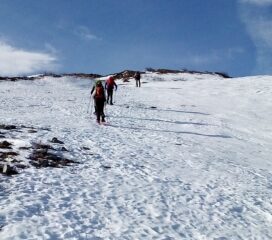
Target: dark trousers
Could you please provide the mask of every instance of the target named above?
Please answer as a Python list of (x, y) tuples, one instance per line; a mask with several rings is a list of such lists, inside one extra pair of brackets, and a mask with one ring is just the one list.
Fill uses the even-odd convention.
[(138, 81), (136, 78), (136, 87), (141, 87), (141, 85), (140, 78)]
[(97, 118), (97, 121), (99, 122), (102, 121), (100, 120), (105, 121), (104, 106), (104, 99), (96, 99), (95, 102), (95, 110)]
[(107, 103), (110, 103), (112, 106), (113, 102), (113, 89), (112, 88), (108, 88), (107, 91)]

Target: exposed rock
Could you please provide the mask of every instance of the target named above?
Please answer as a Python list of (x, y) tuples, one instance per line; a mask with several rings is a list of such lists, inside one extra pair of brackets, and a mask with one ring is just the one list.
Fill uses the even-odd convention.
[(200, 74), (208, 74), (215, 75), (215, 74), (220, 76), (224, 78), (231, 78), (227, 73), (221, 72), (217, 72), (203, 71), (205, 72), (190, 70), (185, 69), (179, 70), (163, 69), (156, 69), (150, 68), (146, 68), (146, 71), (151, 72), (159, 73), (160, 74), (177, 73), (183, 73)]
[(37, 133), (37, 130), (31, 129), (27, 131), (29, 132), (27, 133)]
[(0, 148), (11, 149), (11, 145), (13, 145), (7, 141), (3, 141), (1, 142), (0, 143)]
[(36, 168), (49, 167), (60, 167), (67, 166), (73, 163), (78, 163), (78, 162), (65, 158), (60, 153), (51, 151), (53, 148), (49, 145), (40, 144), (36, 144), (34, 149), (32, 153), (29, 157), (30, 161), (30, 164), (36, 167)]
[(88, 147), (82, 147), (83, 150), (90, 150), (90, 148)]
[(28, 167), (29, 166), (27, 166), (24, 164), (22, 164), (18, 163), (17, 165), (16, 163), (16, 167), (15, 165), (16, 169), (21, 168), (19, 169), (24, 169)]
[(19, 173), (15, 168), (15, 167), (4, 164), (5, 165), (1, 164), (0, 165), (0, 173), (8, 176), (14, 175)]
[(10, 130), (18, 128), (14, 125), (9, 125), (1, 124), (0, 127), (0, 129), (6, 130)]
[(19, 150), (28, 150), (32, 147), (19, 147)]
[(92, 74), (80, 73), (70, 73), (68, 74), (63, 74), (63, 76), (68, 76), (80, 78), (85, 78), (90, 79), (99, 78), (103, 76), (98, 74), (94, 74), (90, 73)]
[(103, 165), (102, 164), (102, 168), (107, 169), (111, 169), (111, 166)]
[(19, 154), (15, 152), (10, 152), (12, 151), (8, 152), (0, 152), (0, 159), (4, 159), (14, 156), (18, 156)]
[(128, 78), (129, 79), (130, 78), (134, 78), (134, 76), (137, 71), (129, 70), (125, 70), (119, 73), (111, 74), (113, 75), (115, 79), (123, 79), (124, 82), (129, 82)]
[(38, 149), (44, 149), (48, 150), (49, 149), (55, 149), (53, 147), (47, 144), (37, 143), (33, 143), (32, 146), (33, 144), (33, 148)]
[[(63, 156), (64, 152), (68, 151), (65, 147), (60, 145), (58, 148), (55, 148), (49, 144), (44, 144), (40, 142), (33, 142), (30, 147), (29, 145), (18, 147), (19, 151), (31, 151), (29, 157), (30, 160), (28, 164), (21, 160), (16, 159), (19, 153), (12, 151), (8, 151), (5, 149), (10, 149), (13, 144), (5, 140), (0, 141), (0, 148), (3, 148), (3, 151), (0, 151), (0, 174), (9, 175), (18, 174), (18, 169), (23, 169), (29, 167), (29, 164), (37, 168), (50, 167), (61, 167), (68, 166), (74, 163), (80, 163), (69, 159)], [(43, 129), (41, 128), (37, 129), (33, 127), (28, 127), (23, 125), (19, 126), (1, 124), (0, 129), (4, 129), (0, 134), (0, 138), (2, 135), (5, 139), (5, 134), (16, 129), (16, 131), (11, 135), (17, 134), (21, 134), (18, 132), (29, 133), (33, 133), (44, 130), (49, 131), (51, 129)], [(63, 144), (65, 143), (54, 137), (51, 141), (52, 143)], [(18, 136), (13, 136), (18, 139)]]
[(63, 144), (65, 143), (59, 140), (55, 137), (53, 137), (51, 141), (53, 143)]

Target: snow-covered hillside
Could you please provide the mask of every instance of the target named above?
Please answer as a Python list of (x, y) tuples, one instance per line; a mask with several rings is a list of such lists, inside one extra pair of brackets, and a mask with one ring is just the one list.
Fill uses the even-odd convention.
[(88, 103), (92, 81), (66, 77), (54, 79), (49, 77), (34, 81), (0, 82), (0, 124), (22, 126), (13, 130), (0, 130), (1, 140), (11, 142), (13, 150), (20, 154), (15, 158), (28, 166), (30, 153), (28, 147), (34, 143), (49, 144), (54, 137), (64, 142), (66, 150), (63, 156), (81, 163), (62, 168), (41, 168), (37, 169), (32, 166), (20, 170), (20, 174), (9, 177), (0, 174), (0, 239), (219, 239), (272, 239), (272, 100), (272, 76), (265, 76), (225, 79), (216, 75), (200, 74), (165, 74), (147, 73), (142, 76), (142, 88), (136, 88), (134, 80), (127, 83), (119, 82), (118, 91), (114, 93), (115, 105), (106, 107), (107, 125), (97, 125), (93, 113), (93, 105)]

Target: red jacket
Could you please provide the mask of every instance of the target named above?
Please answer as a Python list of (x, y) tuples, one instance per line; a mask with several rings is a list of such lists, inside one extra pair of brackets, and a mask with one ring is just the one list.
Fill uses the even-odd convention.
[(116, 91), (117, 89), (117, 84), (115, 82), (113, 77), (109, 77), (105, 84), (105, 89), (112, 90), (115, 86)]

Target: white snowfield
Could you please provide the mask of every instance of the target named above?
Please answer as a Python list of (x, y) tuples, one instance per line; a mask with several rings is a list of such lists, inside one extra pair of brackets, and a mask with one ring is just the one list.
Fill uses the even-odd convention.
[[(11, 177), (0, 175), (0, 239), (95, 239), (212, 239), (216, 240), (257, 239), (272, 239), (272, 76), (262, 76), (228, 79), (224, 79), (216, 75), (186, 74), (171, 74), (161, 75), (153, 73), (142, 74), (142, 87), (136, 89), (134, 79), (127, 83), (119, 82), (118, 90), (114, 94), (114, 105), (105, 107), (108, 125), (97, 125), (93, 113), (87, 113), (92, 82), (88, 80), (65, 78), (46, 78), (34, 81), (0, 82), (0, 124), (24, 125), (38, 129), (37, 133), (30, 133), (24, 130), (10, 132), (6, 140), (12, 142), (20, 155), (20, 159), (28, 163), (28, 151), (17, 149), (37, 141), (46, 144), (54, 137), (64, 142), (67, 149), (66, 156), (81, 163), (69, 167), (36, 169), (32, 166)], [(94, 112), (92, 103), (88, 112)]]

